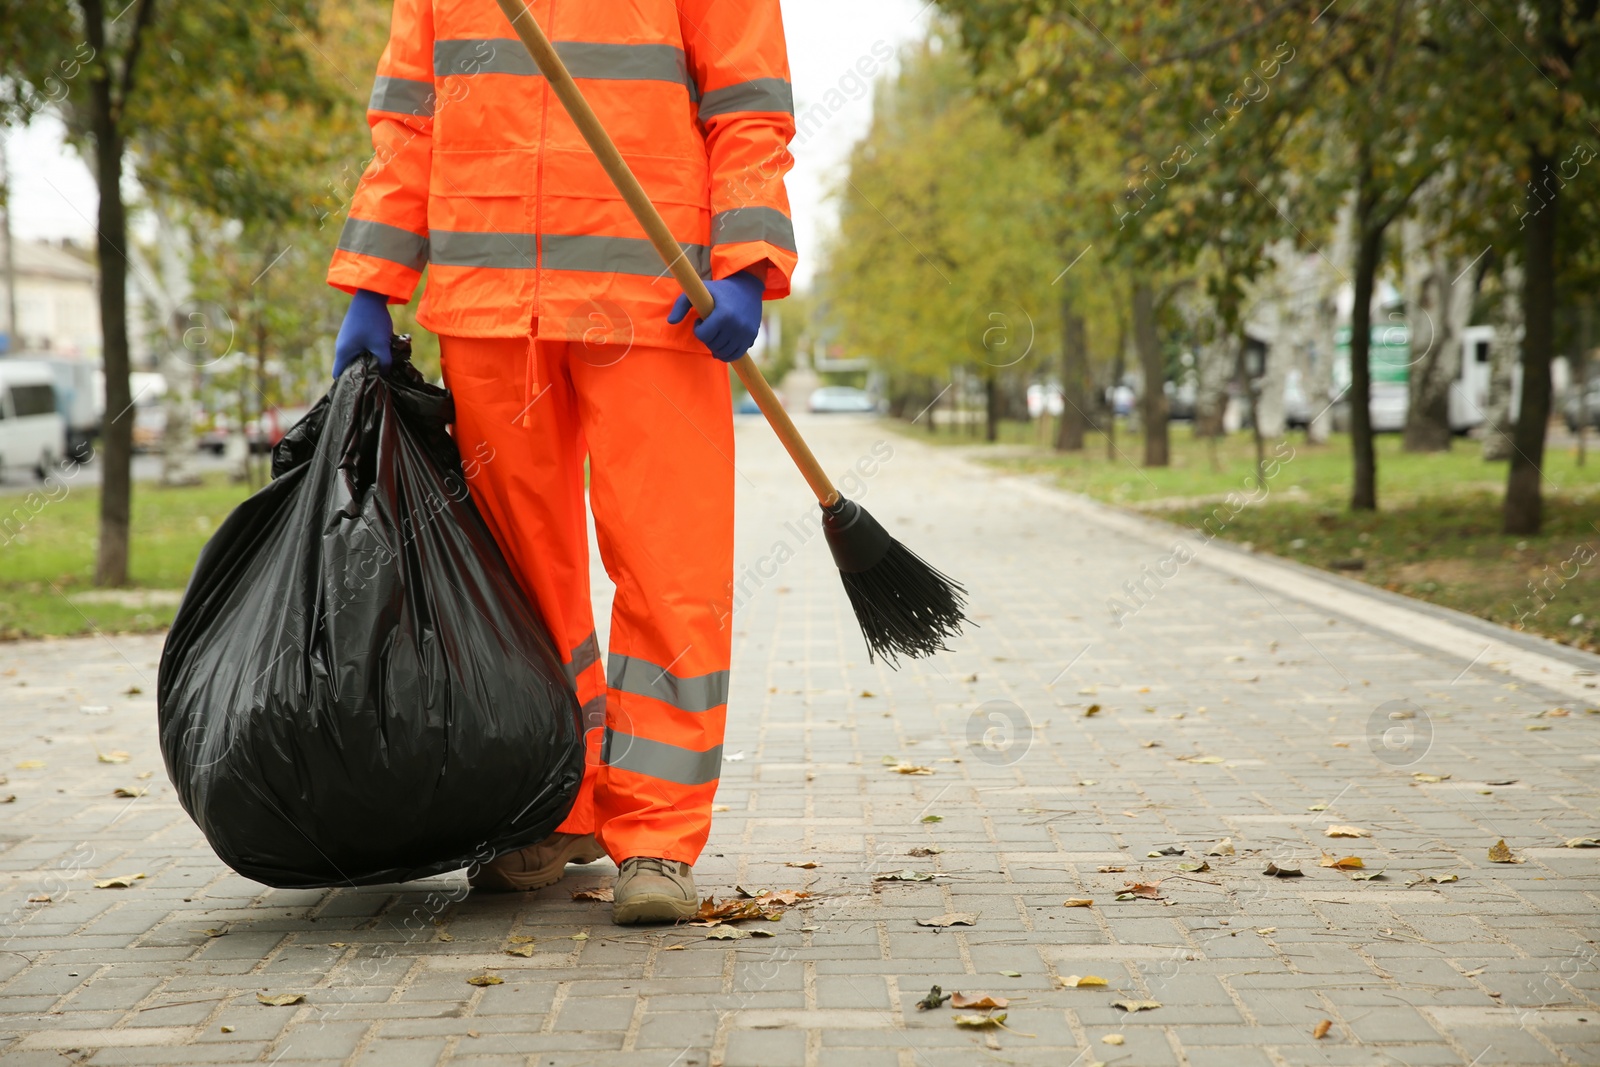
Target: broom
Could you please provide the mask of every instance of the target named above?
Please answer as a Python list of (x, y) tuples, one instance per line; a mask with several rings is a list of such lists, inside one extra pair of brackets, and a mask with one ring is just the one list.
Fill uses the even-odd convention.
[[(965, 616), (965, 589), (894, 539), (863, 507), (839, 494), (748, 353), (731, 364), (813, 491), (823, 511), (823, 530), (873, 659), (881, 655), (891, 666), (897, 666), (899, 654), (918, 659), (945, 649), (946, 639), (959, 635)], [(703, 320), (713, 312), (714, 299), (583, 95), (524, 0), (496, 0), (528, 52)]]

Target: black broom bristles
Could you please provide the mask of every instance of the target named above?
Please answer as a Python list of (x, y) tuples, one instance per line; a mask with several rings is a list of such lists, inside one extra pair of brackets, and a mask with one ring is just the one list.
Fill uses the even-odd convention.
[(897, 667), (899, 655), (920, 659), (948, 649), (944, 641), (960, 635), (964, 618), (966, 588), (937, 570), (888, 534), (866, 510), (853, 501), (841, 498), (837, 504), (823, 509), (824, 532), (869, 649), (869, 659), (881, 657), (893, 668)]

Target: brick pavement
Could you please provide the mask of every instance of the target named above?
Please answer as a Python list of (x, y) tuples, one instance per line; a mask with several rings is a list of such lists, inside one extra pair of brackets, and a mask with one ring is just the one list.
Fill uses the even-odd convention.
[[(323, 891), (272, 891), (223, 869), (177, 804), (161, 766), (153, 731), (157, 639), (114, 637), (0, 646), (0, 775), (0, 912), (0, 1064), (673, 1065), (1259, 1065), (1600, 1063), (1600, 851), (1561, 848), (1567, 838), (1600, 836), (1600, 721), (1595, 660), (1509, 639), (1211, 545), (1154, 584), (1176, 535), (994, 474), (872, 424), (847, 420), (807, 424), (833, 469), (860, 458), (865, 501), (894, 533), (972, 586), (977, 627), (951, 655), (895, 673), (868, 662), (819, 536), (806, 538), (803, 491), (760, 424), (741, 428), (740, 572), (732, 711), (716, 828), (698, 873), (702, 889), (725, 897), (737, 886), (806, 889), (815, 895), (757, 937), (711, 941), (699, 930), (619, 930), (573, 890), (610, 883), (609, 863), (579, 868), (561, 885), (527, 897), (468, 897), (459, 874), (405, 886)], [(1005, 1030), (959, 1030), (952, 1009), (915, 1010), (931, 984), (1011, 998)], [(1383, 878), (1361, 882), (1319, 864), (1321, 853), (1358, 856)], [(1140, 608), (1114, 625), (1106, 605), (1126, 581), (1145, 582)], [(1160, 899), (1116, 900), (1123, 883), (1159, 881)], [(1503, 837), (1525, 863), (1491, 864), (1487, 848)], [(974, 912), (976, 925), (938, 929), (916, 920)], [(905, 868), (937, 876), (927, 883), (873, 880)], [(263, 1006), (255, 993), (303, 993), (295, 1006)], [(1099, 975), (1106, 987), (1062, 988), (1066, 975)], [(94, 889), (94, 880), (138, 873), (129, 889)], [(1331, 825), (1356, 825), (1370, 837), (1328, 839)], [(1116, 1000), (1155, 1000), (1161, 1007), (1128, 1015)], [(533, 937), (528, 957), (506, 955), (512, 937)], [(925, 766), (932, 774), (898, 774), (885, 760)], [(1264, 877), (1269, 860), (1303, 877)], [(1234, 854), (1204, 855), (1226, 837)]]

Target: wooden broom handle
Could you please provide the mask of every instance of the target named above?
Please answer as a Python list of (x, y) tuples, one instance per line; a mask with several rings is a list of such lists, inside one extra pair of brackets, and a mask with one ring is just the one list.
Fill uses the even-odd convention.
[[(710, 292), (594, 112), (546, 35), (522, 0), (496, 0), (536, 64), (702, 319), (709, 317), (716, 304)], [(835, 504), (841, 497), (761, 372), (747, 353), (731, 364), (820, 502), (824, 507)]]

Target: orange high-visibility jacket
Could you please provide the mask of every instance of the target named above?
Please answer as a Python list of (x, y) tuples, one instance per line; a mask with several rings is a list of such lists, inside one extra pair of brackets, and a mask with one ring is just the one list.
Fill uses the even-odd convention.
[[(380, 61), (368, 111), (375, 151), (355, 194), (327, 278), (338, 289), (382, 292), (394, 303), (408, 303), (425, 267), (430, 278), (417, 318), (434, 333), (468, 337), (525, 337), (535, 319), (540, 340), (593, 338), (596, 327), (617, 340), (702, 352), (689, 322), (669, 327), (664, 318), (679, 289), (493, 0), (396, 0), (389, 43)], [(779, 0), (530, 0), (529, 6), (702, 277), (721, 278), (764, 263), (767, 299), (787, 296), (797, 254), (783, 178), (792, 165), (793, 101)]]

